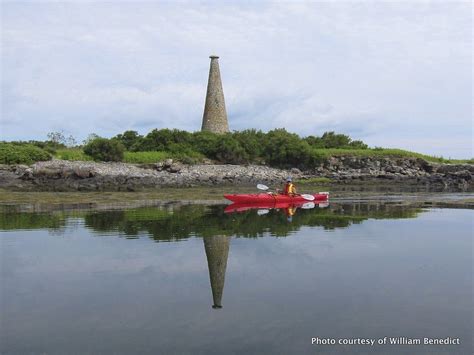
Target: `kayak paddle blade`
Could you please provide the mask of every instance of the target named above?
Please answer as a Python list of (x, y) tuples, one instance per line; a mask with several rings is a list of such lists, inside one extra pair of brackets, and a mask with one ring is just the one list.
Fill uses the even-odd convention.
[(312, 195), (308, 194), (302, 194), (301, 197), (306, 200), (311, 201), (312, 201), (316, 198)]
[(269, 189), (269, 187), (265, 185), (261, 184), (257, 184), (257, 189), (261, 190), (265, 190), (265, 191)]

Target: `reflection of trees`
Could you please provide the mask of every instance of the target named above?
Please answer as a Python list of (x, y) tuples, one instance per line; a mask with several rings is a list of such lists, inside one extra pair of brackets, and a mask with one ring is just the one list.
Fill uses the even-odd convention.
[[(420, 208), (390, 204), (357, 204), (335, 204), (328, 209), (298, 210), (293, 219), (292, 223), (288, 223), (284, 211), (272, 210), (266, 215), (258, 216), (254, 209), (243, 213), (225, 214), (222, 206), (210, 206), (190, 205), (184, 206), (171, 212), (164, 211), (154, 208), (145, 208), (125, 211), (122, 221), (114, 217), (117, 212), (97, 212), (92, 219), (88, 214), (85, 218), (85, 225), (93, 230), (104, 231), (102, 223), (110, 223), (109, 231), (117, 231), (129, 236), (135, 236), (140, 233), (148, 234), (157, 241), (176, 240), (190, 237), (194, 235), (202, 237), (220, 235), (254, 238), (262, 236), (266, 233), (276, 236), (286, 236), (298, 230), (303, 226), (322, 227), (326, 229), (344, 228), (356, 223), (360, 223), (369, 218), (414, 218), (422, 210)], [(100, 229), (96, 228), (97, 219), (102, 219), (98, 224)]]
[(345, 228), (355, 223), (360, 223), (369, 218), (381, 219), (402, 218), (415, 218), (422, 208), (415, 205), (402, 205), (394, 203), (335, 203), (324, 209), (317, 208), (310, 210), (298, 209), (291, 224), (287, 222), (285, 214), (278, 210), (272, 210), (267, 214), (258, 216), (255, 210), (251, 210), (241, 213), (225, 214), (221, 205), (210, 206), (200, 205), (187, 205), (171, 208), (148, 207), (125, 210), (83, 212), (79, 214), (71, 212), (65, 212), (58, 214), (28, 213), (10, 212), (0, 214), (0, 229), (7, 229), (58, 228), (65, 225), (67, 216), (73, 215), (77, 218), (82, 218), (86, 227), (101, 234), (108, 233), (116, 233), (131, 238), (135, 238), (142, 234), (147, 234), (157, 241), (164, 241), (177, 240), (194, 236), (213, 236), (217, 235), (256, 238), (268, 233), (274, 236), (286, 236), (298, 230), (303, 226), (321, 227), (327, 229)]
[(10, 213), (0, 213), (0, 230), (7, 230), (30, 229), (60, 229), (64, 228), (66, 223), (66, 217), (62, 214), (31, 213), (19, 212), (14, 212)]

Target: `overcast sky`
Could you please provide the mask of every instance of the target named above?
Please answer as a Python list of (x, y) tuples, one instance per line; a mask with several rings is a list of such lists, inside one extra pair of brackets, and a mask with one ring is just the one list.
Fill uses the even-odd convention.
[(472, 2), (284, 2), (213, 3), (209, 2), (108, 2), (16, 2), (2, 1), (1, 60), (1, 140), (44, 139), (49, 131), (62, 131), (81, 140), (93, 132), (108, 138), (131, 128), (143, 134), (154, 128), (177, 128), (191, 131), (200, 130), (208, 75), (210, 54), (218, 54), (229, 122), (231, 130), (254, 128), (265, 130), (282, 127), (305, 136), (332, 130), (363, 140), (372, 146), (396, 147), (447, 157), (472, 157)]

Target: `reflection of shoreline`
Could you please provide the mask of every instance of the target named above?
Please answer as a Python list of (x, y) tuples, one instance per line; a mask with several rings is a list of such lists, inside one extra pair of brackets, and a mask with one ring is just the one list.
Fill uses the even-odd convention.
[[(7, 213), (39, 213), (62, 212), (82, 212), (111, 211), (154, 207), (175, 210), (189, 205), (202, 206), (208, 206), (223, 205), (224, 199), (213, 200), (209, 199), (177, 200), (155, 199), (147, 198), (143, 195), (137, 195), (128, 196), (124, 194), (116, 193), (111, 194), (115, 199), (106, 195), (101, 197), (93, 196), (87, 193), (82, 194), (50, 193), (33, 193), (28, 200), (22, 192), (21, 197), (6, 199), (10, 194), (0, 196), (0, 214)], [(410, 205), (414, 207), (428, 207), (474, 209), (474, 193), (412, 193), (390, 194), (385, 194), (365, 192), (355, 193), (357, 192), (334, 193), (331, 197), (331, 202), (338, 204), (379, 204), (396, 203), (402, 205)], [(136, 200), (137, 197), (144, 197), (140, 200)]]
[(191, 205), (209, 206), (218, 205), (222, 205), (222, 200), (164, 200), (153, 200), (127, 201), (124, 197), (124, 201), (107, 203), (101, 202), (82, 202), (54, 203), (14, 203), (0, 204), (0, 213), (15, 212), (20, 213), (37, 213), (79, 211), (83, 212), (106, 211), (124, 210), (128, 209), (149, 208), (153, 207), (173, 210), (184, 206)]
[(429, 201), (361, 201), (351, 201), (333, 200), (327, 208), (300, 209), (290, 224), (283, 213), (273, 210), (265, 210), (265, 215), (258, 215), (257, 211), (245, 211), (229, 214), (224, 211), (230, 205), (216, 205), (168, 203), (145, 207), (108, 210), (87, 210), (36, 212), (20, 212), (15, 205), (0, 211), (0, 230), (9, 231), (23, 229), (47, 229), (61, 235), (61, 230), (83, 224), (94, 236), (111, 235), (128, 238), (150, 237), (157, 242), (182, 240), (193, 236), (202, 237), (220, 235), (255, 238), (266, 234), (276, 236), (288, 236), (304, 226), (328, 229), (346, 228), (369, 219), (384, 219), (415, 218), (427, 208), (451, 208), (472, 209), (465, 206), (456, 206), (447, 201), (443, 204)]
[(212, 308), (217, 309), (222, 307), (222, 298), (225, 280), (225, 276), (230, 242), (231, 237), (227, 236), (218, 235), (214, 236), (203, 237), (204, 245), (208, 264), (210, 281), (213, 298), (213, 304)]

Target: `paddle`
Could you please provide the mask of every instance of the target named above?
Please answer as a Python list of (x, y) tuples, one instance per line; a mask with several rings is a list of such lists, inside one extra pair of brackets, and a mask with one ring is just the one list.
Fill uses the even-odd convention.
[(263, 190), (265, 191), (269, 189), (269, 187), (265, 185), (261, 184), (257, 184), (257, 189)]
[[(302, 198), (309, 201), (312, 201), (316, 198), (312, 195), (308, 194), (299, 194)], [(257, 189), (259, 189), (265, 191), (269, 189), (269, 187), (265, 185), (261, 184), (257, 184)]]

